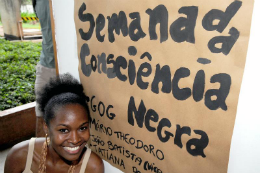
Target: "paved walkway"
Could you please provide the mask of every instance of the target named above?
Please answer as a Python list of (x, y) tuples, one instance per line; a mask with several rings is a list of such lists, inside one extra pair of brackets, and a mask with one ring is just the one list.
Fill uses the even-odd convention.
[[(41, 35), (41, 30), (39, 29), (23, 29), (23, 32), (24, 36), (30, 36)], [(3, 26), (1, 24), (0, 26), (0, 37), (3, 38), (4, 36)]]

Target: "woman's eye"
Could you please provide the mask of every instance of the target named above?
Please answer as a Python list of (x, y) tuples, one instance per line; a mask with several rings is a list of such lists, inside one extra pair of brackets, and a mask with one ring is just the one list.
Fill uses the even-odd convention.
[(80, 130), (83, 131), (88, 129), (88, 127), (84, 126), (86, 127), (81, 127)]
[(65, 133), (70, 132), (66, 129), (60, 129), (59, 131), (63, 133)]

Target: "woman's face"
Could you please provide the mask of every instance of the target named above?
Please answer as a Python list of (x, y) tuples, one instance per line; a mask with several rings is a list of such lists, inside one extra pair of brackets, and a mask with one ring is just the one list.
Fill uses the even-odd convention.
[(74, 161), (78, 160), (90, 136), (89, 129), (89, 122), (86, 109), (79, 104), (69, 104), (59, 107), (55, 112), (55, 117), (51, 120), (48, 128), (50, 139), (50, 145), (57, 154), (63, 158), (69, 161)]

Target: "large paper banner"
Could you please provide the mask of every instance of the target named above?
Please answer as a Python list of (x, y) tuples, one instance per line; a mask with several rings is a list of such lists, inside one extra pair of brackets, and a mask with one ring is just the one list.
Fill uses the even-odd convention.
[(75, 0), (75, 22), (76, 28), (80, 78), (89, 99), (91, 118), (91, 147), (94, 152), (124, 172), (145, 173), (223, 173), (227, 172), (230, 146), (236, 113), (239, 94), (245, 62), (248, 44), (253, 5), (253, 0), (212, 0), (208, 1), (202, 0), (108, 0)]

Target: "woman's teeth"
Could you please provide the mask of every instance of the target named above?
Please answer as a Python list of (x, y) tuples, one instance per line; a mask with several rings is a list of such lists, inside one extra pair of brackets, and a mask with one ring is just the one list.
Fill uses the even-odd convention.
[(64, 147), (64, 149), (71, 151), (75, 151), (79, 149), (79, 146), (75, 147)]

